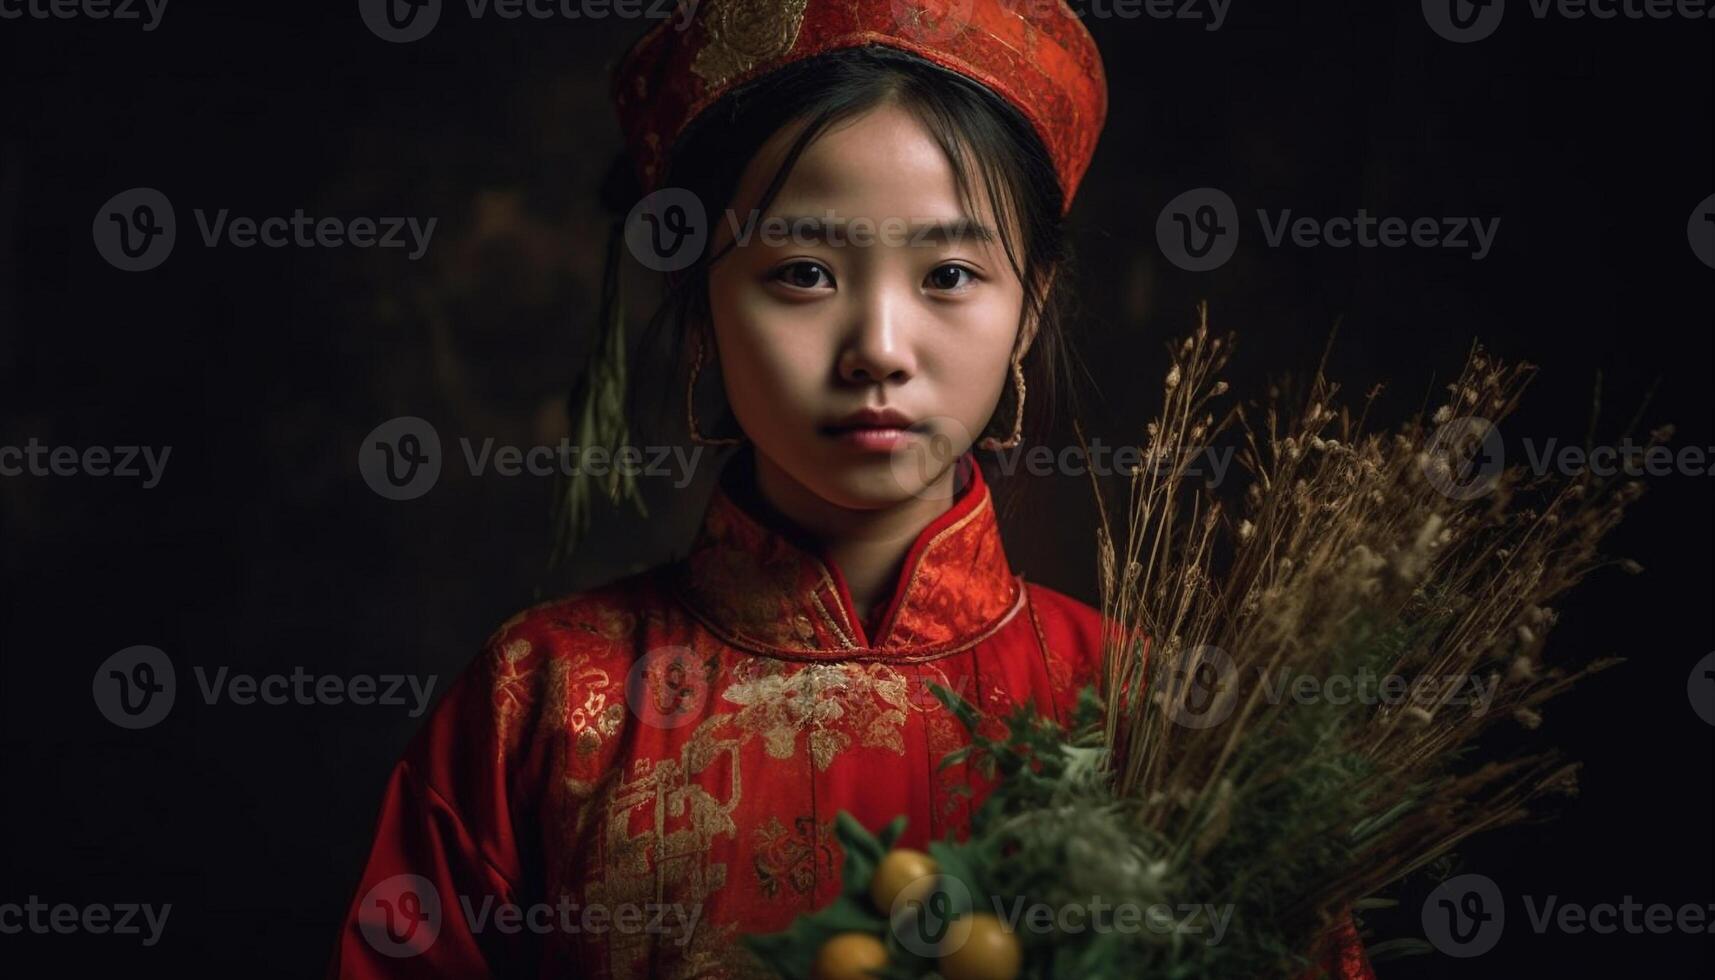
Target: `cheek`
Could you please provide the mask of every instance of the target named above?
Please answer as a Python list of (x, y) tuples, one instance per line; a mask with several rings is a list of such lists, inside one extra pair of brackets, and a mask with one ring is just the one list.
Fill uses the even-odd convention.
[(805, 416), (831, 362), (832, 354), (818, 345), (822, 333), (800, 315), (739, 284), (713, 280), (710, 295), (721, 373), (731, 406), (748, 432)]
[(937, 337), (925, 353), (924, 364), (935, 383), (943, 413), (958, 419), (975, 436), (986, 424), (1011, 382), (1010, 364), (1017, 338), (1021, 301), (997, 296), (994, 301), (975, 305), (961, 319), (957, 329), (949, 330)]

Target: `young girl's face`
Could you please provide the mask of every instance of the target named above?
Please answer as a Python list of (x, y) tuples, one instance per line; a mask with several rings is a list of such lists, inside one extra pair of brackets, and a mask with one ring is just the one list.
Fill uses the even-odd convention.
[[(713, 264), (708, 284), (719, 365), (730, 405), (763, 464), (835, 506), (874, 510), (918, 496), (943, 496), (951, 483), (952, 464), (986, 427), (1011, 376), (1010, 361), (1027, 347), (1034, 325), (1021, 325), (1025, 291), (1005, 254), (989, 201), (969, 216), (961, 208), (953, 169), (936, 140), (910, 111), (889, 103), (830, 128), (805, 149), (774, 202), (747, 238)], [(786, 127), (763, 146), (741, 177), (730, 213), (714, 217), (713, 248), (722, 249), (746, 223), (802, 124)], [(891, 420), (851, 418), (866, 409), (897, 413), (907, 429), (874, 428)]]

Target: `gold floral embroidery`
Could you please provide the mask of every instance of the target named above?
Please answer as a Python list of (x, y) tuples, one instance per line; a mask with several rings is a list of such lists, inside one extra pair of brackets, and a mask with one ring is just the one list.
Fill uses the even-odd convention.
[(795, 756), (799, 734), (805, 731), (810, 753), (818, 770), (826, 770), (836, 756), (852, 744), (852, 732), (858, 735), (861, 746), (886, 748), (904, 754), (902, 730), (910, 704), (907, 679), (884, 663), (847, 663), (815, 664), (794, 668), (772, 660), (746, 659), (734, 670), (736, 680), (723, 693), (724, 698), (742, 707), (733, 722), (744, 731), (760, 735), (771, 758), (789, 759)]
[(717, 89), (759, 63), (786, 53), (797, 41), (808, 0), (710, 0), (706, 18), (707, 43), (697, 53), (690, 69), (705, 81), (709, 90)]
[(794, 831), (789, 834), (779, 818), (771, 816), (766, 824), (755, 831), (756, 842), (753, 863), (763, 893), (770, 898), (777, 896), (783, 881), (798, 895), (810, 895), (820, 877), (834, 877), (835, 850), (829, 826), (818, 822), (811, 816), (794, 817)]
[(503, 762), (508, 754), (516, 750), (519, 739), (519, 717), (528, 710), (529, 695), (528, 680), (532, 672), (523, 665), (534, 649), (528, 640), (516, 639), (504, 644), (493, 664), (492, 694), (497, 730), (497, 758)]
[[(576, 747), (579, 754), (585, 756), (595, 753), (604, 738), (611, 737), (619, 731), (623, 724), (626, 711), (624, 703), (612, 703), (601, 711), (591, 726), (578, 731), (576, 739)], [(596, 695), (592, 692), (591, 701), (596, 700)], [(574, 717), (574, 731), (578, 722)]]
[[(624, 721), (623, 699), (611, 699), (612, 678), (607, 671), (592, 664), (592, 653), (587, 650), (569, 659), (547, 653), (541, 657), (530, 639), (518, 637), (505, 640), (490, 661), (491, 678), (490, 693), (497, 732), (497, 760), (503, 762), (520, 747), (523, 719), (539, 709), (538, 732), (553, 738), (568, 730), (580, 756), (592, 754), (604, 739), (616, 734)], [(574, 596), (523, 611), (507, 621), (497, 635), (502, 636), (533, 617), (543, 618), (555, 628), (594, 637), (611, 645), (621, 643), (636, 632), (639, 618), (632, 612), (608, 602)], [(536, 675), (545, 665), (547, 673), (545, 680)]]
[[(580, 751), (586, 753), (598, 745), (600, 737), (616, 731), (620, 718), (609, 718), (605, 713), (611, 681), (607, 671), (591, 663), (592, 656), (586, 652), (570, 658), (556, 658), (548, 664), (547, 689), (540, 723), (543, 733), (551, 736), (569, 729)], [(589, 737), (596, 739), (595, 744), (586, 746)]]

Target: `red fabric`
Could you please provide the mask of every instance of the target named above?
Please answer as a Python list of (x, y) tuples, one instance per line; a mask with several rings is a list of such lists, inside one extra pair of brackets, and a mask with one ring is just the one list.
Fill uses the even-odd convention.
[(1099, 51), (1079, 18), (1059, 2), (992, 0), (703, 0), (688, 27), (675, 18), (663, 21), (634, 45), (613, 76), (613, 99), (644, 189), (655, 190), (675, 140), (699, 114), (735, 87), (794, 61), (870, 43), (908, 51), (984, 85), (1018, 108), (1039, 135), (1055, 164), (1068, 209), (1089, 163), (1107, 112), (1107, 86)]
[[(970, 485), (911, 548), (878, 636), (866, 637), (833, 564), (721, 488), (711, 501), (696, 543), (684, 561), (527, 610), (501, 627), (437, 708), (394, 772), (386, 792), (373, 849), (352, 903), (331, 971), (334, 976), (742, 977), (761, 974), (736, 941), (744, 933), (774, 931), (837, 897), (843, 857), (831, 831), (836, 813), (846, 809), (872, 830), (907, 814), (904, 847), (967, 832), (972, 809), (989, 787), (962, 763), (938, 773), (940, 760), (966, 742), (963, 728), (929, 691), (930, 683), (946, 685), (995, 716), (1023, 703), (1064, 718), (1100, 663), (1099, 615), (1091, 607), (1013, 575), (1004, 555), (988, 489), (976, 467), (965, 466)], [(473, 929), (487, 902), (522, 906), (544, 930), (492, 919)], [(1370, 976), (1354, 934), (1341, 949), (1343, 978)], [(592, 933), (585, 909), (606, 909), (616, 928)], [(955, 789), (975, 785), (975, 800)]]

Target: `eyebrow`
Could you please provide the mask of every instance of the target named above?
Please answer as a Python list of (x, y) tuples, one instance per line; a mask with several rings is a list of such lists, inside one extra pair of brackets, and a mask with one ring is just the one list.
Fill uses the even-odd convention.
[[(863, 232), (872, 242), (897, 234), (902, 225), (909, 233), (905, 245), (968, 243), (986, 244), (998, 240), (998, 235), (992, 227), (969, 217), (904, 223), (898, 218), (875, 219), (857, 218), (864, 225)], [(847, 244), (851, 238), (851, 219), (837, 219), (822, 215), (775, 215), (760, 219), (763, 227), (784, 225), (790, 234), (826, 243), (834, 237)]]

